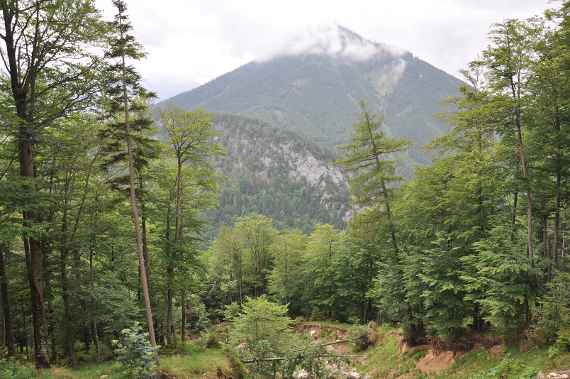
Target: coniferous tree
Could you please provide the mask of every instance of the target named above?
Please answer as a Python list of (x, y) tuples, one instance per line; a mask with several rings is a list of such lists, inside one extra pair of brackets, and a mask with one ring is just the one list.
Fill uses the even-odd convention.
[(338, 164), (355, 174), (350, 181), (352, 193), (359, 205), (364, 206), (383, 207), (389, 224), (391, 238), (394, 251), (398, 252), (398, 247), (395, 224), (391, 207), (390, 185), (394, 182), (399, 180), (395, 173), (394, 154), (405, 150), (408, 145), (406, 141), (387, 137), (382, 129), (383, 123), (383, 118), (369, 112), (364, 103), (361, 103), (361, 119), (355, 124), (352, 139), (349, 144), (341, 146), (344, 156), (338, 160)]
[(130, 33), (132, 27), (126, 13), (127, 9), (125, 1), (115, 0), (113, 2), (117, 12), (114, 20), (111, 24), (112, 32), (106, 57), (110, 62), (106, 87), (106, 99), (111, 127), (119, 129), (126, 146), (126, 156), (128, 175), (129, 204), (131, 209), (136, 249), (139, 261), (140, 279), (145, 307), (145, 311), (150, 340), (152, 347), (156, 347), (156, 341), (145, 258), (143, 236), (141, 225), (140, 202), (136, 190), (137, 186), (136, 157), (137, 146), (133, 137), (137, 132), (133, 118), (133, 112), (140, 111), (135, 100), (148, 97), (147, 93), (141, 85), (141, 78), (129, 61), (142, 59), (144, 55), (141, 47)]

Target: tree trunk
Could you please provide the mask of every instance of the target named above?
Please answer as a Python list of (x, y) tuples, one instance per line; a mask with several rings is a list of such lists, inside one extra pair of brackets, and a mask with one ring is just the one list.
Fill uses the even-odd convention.
[(172, 345), (175, 344), (174, 328), (173, 323), (173, 291), (174, 261), (173, 252), (171, 244), (172, 243), (171, 238), (171, 204), (173, 196), (172, 190), (170, 194), (166, 212), (165, 229), (165, 242), (166, 240), (165, 251), (167, 260), (166, 295), (166, 337), (168, 345)]
[[(146, 317), (149, 331), (149, 335), (152, 347), (156, 347), (153, 319), (148, 285), (145, 266), (146, 267), (143, 250), (143, 245), (142, 234), (139, 222), (140, 222), (137, 200), (135, 190), (135, 183), (134, 160), (132, 148), (132, 143), (127, 126), (127, 140), (129, 175), (129, 201), (132, 213), (132, 219), (134, 230), (137, 252), (139, 259), (139, 267), (144, 300)], [(128, 120), (128, 116), (126, 116), (126, 120)]]
[(8, 280), (6, 271), (8, 250), (6, 244), (0, 244), (0, 295), (2, 302), (2, 311), (4, 318), (4, 332), (5, 342), (7, 349), (7, 353), (10, 357), (14, 355), (14, 339), (10, 306), (8, 284)]
[[(522, 121), (520, 105), (520, 85), (517, 86), (511, 77), (512, 98), (516, 103), (514, 111), (514, 119), (516, 130), (518, 152), (522, 175), (525, 182), (527, 197), (527, 248), (528, 256), (531, 260), (534, 254), (533, 249), (533, 203), (532, 188), (529, 175), (529, 168), (525, 153), (524, 141), (522, 131)], [(519, 74), (519, 84), (520, 82), (520, 72)]]
[[(150, 343), (152, 347), (157, 348), (154, 327), (154, 322), (152, 312), (145, 259), (144, 255), (143, 238), (140, 223), (139, 206), (136, 193), (136, 182), (135, 161), (132, 138), (130, 134), (129, 111), (129, 101), (127, 85), (128, 85), (127, 73), (126, 52), (123, 50), (121, 58), (122, 89), (124, 120), (124, 129), (127, 147), (128, 172), (129, 184), (129, 202), (132, 214), (132, 219), (136, 245), (137, 254), (139, 259), (139, 268), (143, 293), (146, 317), (148, 326)], [(121, 27), (120, 34), (121, 41), (125, 38), (124, 31)]]
[(186, 311), (186, 296), (185, 291), (181, 291), (181, 338), (182, 344), (184, 344), (186, 340), (186, 320), (187, 316)]
[(145, 307), (145, 312), (148, 326), (150, 342), (152, 347), (156, 348), (156, 343), (153, 318), (148, 285), (146, 266), (144, 255), (143, 242), (141, 228), (139, 223), (140, 219), (135, 185), (136, 179), (133, 145), (130, 134), (129, 119), (129, 104), (127, 92), (126, 66), (125, 57), (123, 54), (122, 61), (124, 114), (125, 130), (127, 146), (128, 169), (129, 183), (129, 202), (132, 214), (132, 219), (134, 230), (137, 253), (139, 258), (139, 267)]
[(71, 306), (71, 291), (69, 283), (68, 272), (69, 242), (68, 244), (68, 210), (69, 205), (68, 201), (70, 184), (69, 173), (66, 173), (64, 187), (64, 196), (61, 233), (60, 270), (61, 285), (63, 306), (64, 339), (63, 341), (64, 349), (64, 354), (73, 367), (75, 364), (74, 343), (72, 311)]
[[(35, 184), (32, 182), (35, 176), (34, 169), (32, 117), (28, 112), (28, 102), (33, 105), (34, 100), (32, 95), (36, 85), (35, 80), (37, 73), (33, 68), (27, 72), (26, 83), (27, 87), (23, 86), (20, 75), (19, 56), (16, 46), (15, 32), (13, 28), (13, 19), (18, 16), (18, 11), (13, 8), (11, 3), (4, 1), (1, 5), (4, 25), (3, 40), (6, 48), (4, 57), (8, 71), (12, 96), (15, 103), (16, 113), (19, 119), (17, 124), (18, 132), (18, 143), (20, 170), (20, 176), (26, 181), (22, 186), (22, 191), (26, 192), (34, 199), (36, 192)], [(34, 229), (38, 222), (38, 215), (30, 210), (23, 208), (22, 213), (23, 232), (22, 236), (27, 263), (31, 295), (31, 304), (33, 325), (35, 364), (37, 368), (49, 368), (49, 361), (47, 351), (47, 326), (45, 320), (44, 297), (42, 281), (42, 266), (43, 262), (41, 247), (39, 241), (34, 235)]]
[[(557, 138), (556, 167), (556, 177), (555, 200), (555, 214), (554, 237), (554, 241), (553, 252), (555, 265), (558, 266), (561, 254), (560, 252), (561, 246), (561, 219), (562, 197), (562, 191), (561, 187), (562, 181), (562, 152), (559, 143), (560, 138)], [(560, 122), (557, 117), (555, 124), (555, 127), (558, 137), (560, 132)]]
[[(140, 204), (141, 216), (141, 222), (143, 245), (143, 254), (145, 262), (145, 268), (147, 275), (147, 279), (149, 287), (149, 292), (151, 291), (150, 268), (150, 263), (148, 249), (147, 226), (147, 219), (145, 203), (144, 192), (144, 181), (140, 172), (140, 170), (137, 170), (138, 174), (139, 193), (138, 198)], [(139, 287), (138, 296), (139, 302), (141, 298), (141, 291)], [(140, 283), (140, 273), (139, 275), (139, 285)]]
[(183, 181), (182, 172), (182, 162), (180, 158), (178, 158), (177, 166), (176, 183), (175, 206), (175, 218), (176, 216), (175, 224), (175, 243), (177, 244), (181, 242), (183, 234), (183, 213), (182, 204), (183, 192), (182, 179)]
[(49, 338), (49, 348), (48, 350), (51, 363), (57, 359), (57, 339), (55, 333), (56, 326), (54, 306), (53, 304), (54, 300), (54, 295), (52, 287), (52, 270), (49, 257), (52, 251), (50, 242), (46, 239), (42, 239), (41, 246), (43, 252), (44, 282), (44, 289), (46, 309), (46, 316), (47, 334)]
[[(33, 231), (31, 231), (37, 224), (37, 217), (35, 213), (29, 210), (23, 210), (23, 222), (24, 232), (23, 237), (24, 249), (27, 257), (29, 257), (29, 275), (31, 293), (32, 317), (34, 341), (34, 354), (36, 367), (41, 369), (50, 367), (47, 348), (48, 344), (47, 328), (46, 321), (44, 303), (44, 296), (42, 280), (42, 272), (43, 256), (39, 240), (33, 236)], [(20, 150), (20, 164), (21, 176), (29, 180), (34, 180), (33, 146), (30, 138), (25, 131), (21, 133)], [(35, 184), (27, 183), (27, 190), (34, 194), (36, 193)]]

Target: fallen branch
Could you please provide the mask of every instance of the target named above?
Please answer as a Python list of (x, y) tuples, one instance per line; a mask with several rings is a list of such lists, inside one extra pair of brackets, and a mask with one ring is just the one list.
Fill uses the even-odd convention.
[[(259, 362), (265, 362), (284, 361), (294, 359), (296, 358), (277, 357), (273, 357), (271, 358), (266, 358), (246, 360), (243, 360), (242, 363), (247, 364), (249, 364)], [(343, 355), (327, 354), (325, 355), (320, 355), (316, 358), (345, 358), (349, 359), (364, 358), (367, 356), (365, 355)]]

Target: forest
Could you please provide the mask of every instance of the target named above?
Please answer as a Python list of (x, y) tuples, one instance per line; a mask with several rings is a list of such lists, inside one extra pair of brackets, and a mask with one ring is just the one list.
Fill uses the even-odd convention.
[[(570, 369), (570, 262), (568, 258), (570, 179), (570, 2), (561, 3), (543, 15), (526, 20), (514, 19), (495, 24), (489, 32), (488, 46), (464, 71), (464, 84), (438, 115), (452, 127), (428, 146), (435, 158), (431, 165), (418, 167), (413, 178), (405, 181), (398, 174), (398, 160), (410, 146), (406, 140), (391, 137), (383, 130), (383, 116), (370, 111), (364, 101), (349, 143), (339, 146), (335, 164), (349, 174), (352, 216), (343, 227), (320, 224), (301, 229), (280, 228), (266, 215), (246, 212), (216, 230), (213, 237), (207, 216), (215, 210), (225, 181), (212, 163), (225, 153), (213, 124), (214, 115), (204, 109), (154, 108), (155, 94), (145, 89), (134, 63), (145, 58), (144, 47), (134, 38), (125, 1), (114, 0), (115, 18), (105, 21), (93, 0), (3, 0), (0, 49), (2, 61), (0, 94), (0, 377), (32, 378), (55, 367), (77, 368), (94, 363), (113, 362), (113, 377), (167, 377), (163, 365), (174, 356), (203, 356), (214, 377), (357, 377), (330, 373), (353, 355), (346, 353), (335, 354), (297, 330), (306, 322), (350, 325), (350, 337), (359, 352), (373, 347), (370, 329), (395, 330), (407, 346), (428, 346), (444, 351), (469, 351), (479, 342), (494, 339), (519, 351), (547, 350), (549, 359), (559, 359), (560, 368)], [(508, 373), (485, 377), (523, 377)], [(104, 376), (87, 373), (85, 378)]]

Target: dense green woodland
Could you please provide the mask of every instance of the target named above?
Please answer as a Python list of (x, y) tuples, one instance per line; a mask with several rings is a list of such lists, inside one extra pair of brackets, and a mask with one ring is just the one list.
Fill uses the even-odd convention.
[[(551, 346), (552, 351), (570, 351), (570, 269), (568, 253), (570, 182), (570, 1), (532, 20), (509, 20), (495, 25), (489, 33), (489, 46), (466, 70), (460, 97), (450, 99), (456, 112), (440, 115), (454, 127), (451, 132), (430, 144), (437, 159), (429, 166), (418, 168), (413, 179), (405, 182), (397, 177), (395, 156), (409, 148), (407, 141), (387, 137), (382, 128), (383, 119), (369, 110), (364, 102), (350, 142), (340, 147), (336, 164), (349, 174), (354, 215), (344, 230), (328, 225), (315, 225), (310, 232), (276, 227), (269, 217), (255, 213), (234, 219), (221, 227), (213, 241), (207, 241), (208, 221), (225, 183), (211, 163), (224, 154), (213, 126), (213, 116), (200, 108), (190, 112), (174, 108), (162, 110), (157, 124), (149, 109), (155, 95), (144, 89), (132, 63), (144, 57), (143, 49), (133, 37), (124, 1), (114, 0), (116, 17), (105, 22), (91, 0), (0, 0), (2, 10), (1, 47), (3, 65), (0, 86), (0, 306), (2, 356), (31, 359), (38, 368), (112, 358), (128, 351), (128, 343), (139, 343), (152, 358), (159, 347), (166, 350), (225, 320), (232, 321), (234, 346), (252, 336), (249, 321), (259, 313), (272, 315), (280, 327), (287, 327), (286, 316), (357, 323), (376, 322), (401, 326), (410, 345), (428, 342), (453, 349), (468, 349), (474, 336), (489, 332), (516, 346)], [(247, 344), (250, 359), (262, 350), (265, 357), (281, 353), (287, 336), (274, 331), (266, 330), (267, 344)]]

